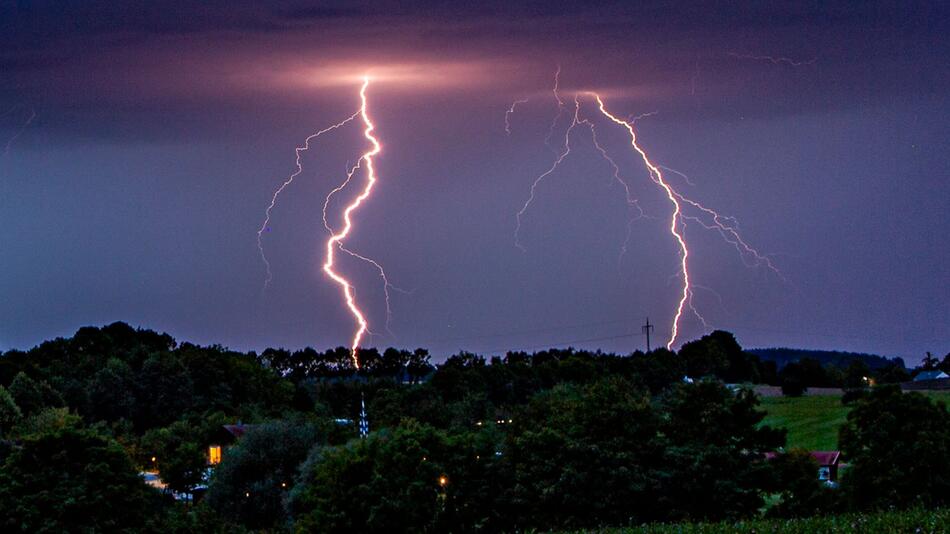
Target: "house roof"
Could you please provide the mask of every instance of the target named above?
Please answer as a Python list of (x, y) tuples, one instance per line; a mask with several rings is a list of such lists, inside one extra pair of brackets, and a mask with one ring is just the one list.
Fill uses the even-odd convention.
[(811, 451), (811, 454), (820, 466), (825, 466), (834, 465), (838, 463), (840, 455), (840, 451)]
[(940, 370), (933, 370), (929, 371), (923, 371), (918, 374), (914, 377), (914, 381), (928, 380), (932, 380), (946, 378), (950, 375)]
[[(819, 466), (829, 466), (837, 464), (840, 458), (840, 451), (810, 451), (811, 456), (815, 459)], [(777, 457), (779, 454), (775, 452), (768, 452), (764, 455), (767, 460), (771, 460)]]
[(234, 424), (232, 425), (223, 425), (223, 428), (229, 432), (235, 439), (240, 438), (248, 431), (252, 429), (256, 425)]

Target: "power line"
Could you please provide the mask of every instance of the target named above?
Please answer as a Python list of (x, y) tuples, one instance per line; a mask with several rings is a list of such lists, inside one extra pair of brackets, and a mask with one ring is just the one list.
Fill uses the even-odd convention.
[(451, 338), (447, 338), (424, 340), (419, 343), (423, 344), (463, 341), (474, 341), (486, 339), (495, 339), (535, 333), (542, 333), (569, 329), (608, 325), (622, 323), (628, 323), (631, 321), (624, 318), (620, 320), (603, 321), (568, 325), (554, 326), (529, 330), (511, 331), (505, 333), (495, 334), (466, 336)]
[(527, 347), (505, 348), (488, 350), (483, 352), (492, 353), (522, 351), (561, 347), (578, 343), (582, 343), (620, 339), (644, 335), (643, 331), (610, 336), (594, 338), (580, 339), (566, 341), (562, 341)]

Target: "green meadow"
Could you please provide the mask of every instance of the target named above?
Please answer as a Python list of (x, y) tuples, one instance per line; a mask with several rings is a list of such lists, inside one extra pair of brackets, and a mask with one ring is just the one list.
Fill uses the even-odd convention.
[[(810, 450), (836, 450), (838, 446), (838, 430), (845, 421), (849, 408), (841, 404), (841, 397), (837, 395), (824, 395), (820, 396), (805, 396), (796, 398), (778, 397), (763, 397), (760, 404), (767, 414), (763, 423), (772, 426), (786, 428), (788, 432), (787, 448), (802, 448)], [(934, 399), (938, 399), (950, 404), (950, 391), (937, 392), (929, 391), (921, 393)]]

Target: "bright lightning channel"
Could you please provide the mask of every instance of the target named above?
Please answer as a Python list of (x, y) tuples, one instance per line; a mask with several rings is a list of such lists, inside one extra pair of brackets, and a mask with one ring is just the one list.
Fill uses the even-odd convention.
[(673, 211), (670, 224), (670, 232), (680, 247), (681, 273), (683, 282), (682, 293), (677, 306), (671, 329), (670, 337), (666, 345), (670, 350), (678, 337), (680, 319), (683, 313), (683, 308), (691, 298), (690, 281), (688, 267), (689, 250), (682, 231), (685, 227), (681, 220), (682, 209), (679, 201), (680, 197), (664, 179), (661, 170), (651, 162), (644, 150), (638, 145), (635, 132), (632, 123), (619, 118), (607, 111), (604, 103), (598, 93), (589, 92), (588, 94), (594, 97), (602, 114), (616, 124), (623, 126), (629, 134), (631, 146), (640, 156), (644, 164), (648, 167), (651, 179), (662, 188), (673, 205)]
[[(361, 104), (359, 114), (365, 126), (364, 136), (372, 145), (371, 149), (363, 153), (353, 171), (365, 162), (366, 183), (362, 191), (343, 211), (343, 228), (337, 231), (330, 230), (331, 234), (326, 243), (326, 259), (323, 265), (324, 272), (341, 287), (346, 305), (358, 325), (352, 339), (350, 351), (355, 369), (359, 369), (358, 348), (363, 337), (368, 331), (368, 322), (356, 302), (354, 289), (351, 283), (334, 269), (335, 252), (337, 248), (345, 251), (343, 241), (350, 233), (353, 226), (351, 215), (371, 194), (377, 179), (373, 158), (382, 151), (382, 146), (378, 139), (373, 135), (374, 127), (368, 112), (367, 91), (370, 81), (368, 76), (363, 79), (360, 95)], [(327, 199), (346, 185), (352, 176), (352, 171), (342, 186), (331, 192)], [(372, 263), (382, 272), (382, 268), (375, 262)], [(386, 280), (385, 272), (382, 279)]]
[[(665, 179), (662, 170), (667, 170), (682, 177), (688, 184), (693, 185), (685, 174), (653, 163), (638, 142), (634, 126), (637, 120), (655, 114), (655, 112), (629, 117), (625, 120), (611, 113), (598, 93), (587, 91), (575, 95), (573, 119), (565, 133), (563, 149), (557, 153), (552, 166), (533, 180), (527, 199), (516, 215), (515, 245), (524, 252), (525, 248), (520, 239), (522, 218), (534, 200), (537, 189), (543, 180), (555, 171), (571, 151), (571, 135), (576, 125), (583, 124), (589, 127), (593, 144), (602, 157), (610, 164), (613, 171), (612, 178), (624, 187), (627, 204), (639, 210), (639, 216), (628, 223), (627, 236), (621, 248), (621, 261), (627, 250), (632, 222), (645, 216), (629, 186), (620, 176), (620, 168), (599, 142), (595, 124), (580, 115), (581, 106), (579, 98), (583, 95), (594, 99), (598, 110), (606, 119), (625, 129), (630, 138), (630, 145), (646, 166), (651, 180), (664, 191), (672, 206), (673, 210), (670, 217), (669, 231), (679, 249), (679, 270), (674, 276), (682, 279), (682, 289), (677, 303), (669, 337), (666, 345), (669, 350), (676, 342), (681, 330), (681, 320), (686, 309), (693, 313), (706, 329), (710, 325), (693, 304), (693, 285), (689, 270), (690, 253), (685, 235), (687, 221), (695, 222), (705, 229), (718, 232), (725, 241), (734, 246), (743, 262), (749, 267), (763, 265), (784, 280), (782, 275), (769, 258), (752, 247), (741, 237), (736, 219), (725, 216), (681, 194)], [(546, 140), (548, 142), (565, 107), (559, 92), (559, 67), (555, 77), (553, 93), (558, 105), (558, 112), (553, 121)], [(515, 101), (506, 115), (506, 131), (510, 131), (507, 115), (513, 112), (519, 101)], [(686, 213), (687, 207), (696, 213)]]
[[(273, 277), (270, 264), (263, 249), (263, 233), (269, 229), (271, 214), (279, 197), (303, 171), (301, 159), (302, 153), (310, 150), (312, 142), (321, 136), (342, 127), (359, 118), (364, 124), (364, 136), (372, 145), (371, 149), (363, 153), (352, 167), (348, 166), (344, 181), (330, 191), (324, 200), (322, 214), (323, 223), (329, 235), (326, 245), (326, 256), (322, 269), (328, 277), (341, 287), (347, 309), (357, 322), (357, 328), (352, 338), (350, 349), (351, 357), (355, 368), (359, 369), (358, 348), (365, 334), (372, 333), (364, 314), (357, 305), (353, 285), (335, 269), (335, 250), (340, 251), (373, 266), (383, 281), (386, 309), (386, 330), (391, 333), (389, 326), (391, 318), (390, 290), (406, 292), (390, 283), (385, 271), (379, 263), (346, 247), (343, 242), (349, 235), (353, 227), (351, 215), (371, 194), (377, 179), (373, 158), (381, 152), (383, 146), (373, 134), (375, 127), (369, 115), (367, 93), (370, 82), (369, 76), (365, 76), (359, 92), (360, 108), (344, 120), (308, 136), (302, 146), (296, 148), (296, 169), (275, 191), (265, 213), (264, 221), (257, 232), (257, 245), (266, 270), (264, 289), (268, 287)], [(330, 224), (327, 215), (331, 199), (350, 184), (358, 170), (365, 170), (366, 184), (361, 192), (343, 211), (343, 228), (335, 231)]]

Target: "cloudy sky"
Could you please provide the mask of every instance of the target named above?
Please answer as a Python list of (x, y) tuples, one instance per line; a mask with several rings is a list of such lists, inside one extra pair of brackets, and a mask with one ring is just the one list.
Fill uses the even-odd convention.
[[(639, 328), (647, 315), (656, 326), (654, 346), (668, 341), (682, 282), (676, 243), (668, 231), (672, 205), (650, 177), (622, 129), (605, 121), (585, 91), (597, 91), (618, 118), (653, 113), (636, 121), (638, 141), (677, 192), (738, 221), (741, 237), (777, 267), (778, 274), (693, 220), (685, 220), (695, 311), (684, 313), (676, 345), (717, 327), (733, 331), (745, 347), (786, 346), (875, 352), (915, 362), (928, 350), (942, 355), (950, 349), (950, 152), (950, 9), (942, 3), (799, 3), (795, 6), (691, 7), (664, 2), (486, 3), (460, 10), (453, 2), (202, 2), (83, 1), (0, 3), (0, 349), (25, 348), (84, 326), (121, 320), (199, 343), (218, 343), (240, 350), (346, 345), (355, 327), (337, 289), (320, 271), (327, 234), (320, 219), (324, 200), (368, 145), (357, 122), (321, 137), (301, 158), (304, 171), (279, 198), (263, 242), (274, 276), (267, 290), (255, 236), (273, 192), (295, 168), (295, 149), (307, 136), (356, 112), (361, 77), (369, 74), (368, 107), (384, 149), (375, 162), (380, 182), (357, 213), (346, 246), (383, 264), (393, 285), (389, 330), (380, 278), (371, 265), (348, 257), (340, 260), (374, 332), (368, 345), (430, 348), (437, 358), (464, 349), (488, 353), (564, 344), (624, 352), (645, 346)], [(572, 130), (570, 155), (537, 186), (515, 247), (515, 221), (534, 181), (560, 153), (578, 92), (581, 118), (589, 118), (645, 214), (632, 209), (585, 127)], [(349, 188), (329, 206), (332, 223), (359, 189)], [(558, 65), (560, 95), (570, 109), (560, 116), (552, 89)]]

